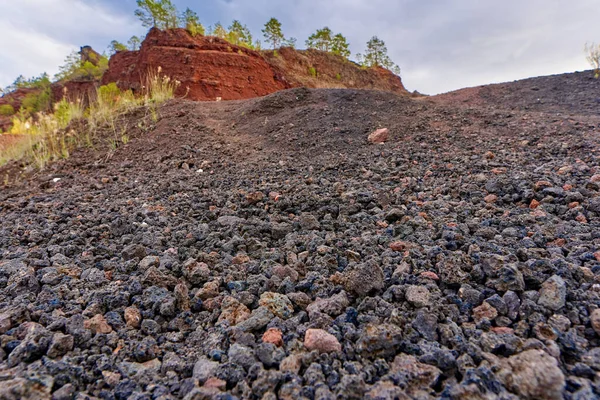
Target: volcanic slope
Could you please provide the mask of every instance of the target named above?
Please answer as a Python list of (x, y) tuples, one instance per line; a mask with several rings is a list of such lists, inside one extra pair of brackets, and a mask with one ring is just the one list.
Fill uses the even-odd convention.
[[(178, 100), (165, 104), (153, 129), (131, 129), (131, 141), (109, 154), (83, 150), (16, 187), (6, 188), (0, 195), (0, 366), (2, 398), (64, 398), (75, 392), (100, 398), (401, 399), (417, 398), (590, 399), (600, 396), (600, 289), (600, 218), (599, 117), (574, 103), (568, 117), (557, 117), (555, 109), (531, 112), (501, 104), (449, 102), (441, 98), (413, 99), (384, 92), (316, 89), (293, 89), (251, 100), (203, 103)], [(367, 145), (366, 135), (380, 126), (391, 130), (386, 145)], [(558, 87), (570, 75), (551, 78)], [(130, 126), (143, 126), (134, 114)], [(600, 94), (592, 85), (590, 98)]]

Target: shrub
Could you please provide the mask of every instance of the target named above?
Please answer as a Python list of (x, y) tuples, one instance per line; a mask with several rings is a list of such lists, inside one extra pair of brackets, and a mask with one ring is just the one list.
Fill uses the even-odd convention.
[(32, 115), (38, 112), (42, 112), (49, 111), (51, 106), (52, 100), (52, 94), (50, 86), (49, 86), (36, 93), (30, 93), (26, 95), (21, 104), (21, 110), (22, 110), (30, 115)]
[(59, 81), (63, 80), (86, 79), (95, 80), (101, 78), (104, 73), (108, 68), (108, 58), (102, 54), (99, 58), (96, 65), (89, 61), (84, 62), (81, 58), (80, 54), (74, 51), (65, 59), (65, 64), (59, 68), (59, 73), (55, 75), (55, 79)]
[(586, 57), (588, 61), (594, 70), (595, 79), (600, 77), (600, 44), (593, 43), (590, 45), (586, 44), (585, 47)]
[(108, 103), (112, 105), (116, 104), (118, 102), (121, 92), (116, 83), (110, 83), (107, 85), (101, 86), (98, 90), (97, 95), (100, 99), (100, 101)]
[(5, 104), (0, 106), (0, 115), (5, 116), (11, 116), (15, 114), (15, 111), (13, 106), (9, 104)]
[(314, 67), (310, 67), (309, 70), (309, 75), (313, 77), (317, 77), (317, 71)]
[(339, 81), (343, 80), (342, 79), (342, 77), (340, 73), (337, 73), (336, 75), (336, 79)]

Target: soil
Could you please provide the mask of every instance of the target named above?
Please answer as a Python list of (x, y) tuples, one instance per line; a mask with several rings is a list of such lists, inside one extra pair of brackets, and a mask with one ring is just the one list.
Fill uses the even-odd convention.
[[(600, 397), (600, 116), (590, 100), (600, 96), (598, 82), (588, 79), (588, 73), (553, 76), (417, 99), (384, 91), (293, 88), (255, 99), (217, 102), (170, 101), (160, 108), (156, 123), (142, 108), (127, 117), (129, 141), (116, 149), (85, 149), (0, 192), (0, 398), (15, 398), (200, 399), (410, 399), (591, 399)], [(389, 139), (384, 145), (370, 145), (366, 137), (377, 128), (389, 128)]]

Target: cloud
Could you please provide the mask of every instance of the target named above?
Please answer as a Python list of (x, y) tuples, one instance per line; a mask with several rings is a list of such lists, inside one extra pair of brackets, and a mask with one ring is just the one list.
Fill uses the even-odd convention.
[(237, 18), (248, 24), (256, 35), (262, 26), (272, 15), (281, 20), (286, 35), (298, 37), (300, 45), (312, 31), (325, 25), (348, 36), (353, 53), (362, 52), (366, 41), (374, 34), (385, 40), (391, 57), (402, 69), (402, 77), (406, 87), (428, 93), (438, 93), (463, 87), (588, 68), (582, 49), (586, 41), (593, 40), (596, 33), (597, 0), (579, 0), (575, 2), (552, 0), (505, 0), (501, 2), (474, 0), (332, 0), (316, 3), (312, 0), (283, 1), (279, 0), (217, 0), (210, 11), (223, 20)]
[(0, 37), (0, 86), (8, 86), (18, 75), (33, 76), (45, 72), (54, 75), (69, 53), (88, 43), (102, 53), (112, 39), (125, 40), (132, 35), (142, 30), (133, 18), (112, 9), (101, 2), (78, 0), (19, 0), (21, 1), (3, 3), (0, 15), (0, 31), (5, 32)]
[[(265, 22), (273, 16), (281, 20), (285, 35), (297, 37), (299, 46), (303, 46), (305, 39), (318, 28), (326, 26), (347, 36), (353, 53), (362, 52), (369, 38), (376, 34), (386, 42), (390, 56), (402, 69), (402, 79), (408, 89), (434, 94), (464, 87), (589, 68), (583, 53), (583, 46), (587, 41), (600, 40), (596, 31), (598, 0), (578, 0), (574, 2), (555, 0), (506, 0), (499, 2), (471, 0), (330, 0), (316, 3), (312, 0), (205, 0), (200, 7), (198, 0), (173, 0), (180, 10), (190, 7), (198, 12), (202, 21), (208, 25), (219, 21), (227, 26), (235, 18), (247, 24), (256, 38), (262, 38), (261, 30)], [(0, 30), (7, 33), (0, 40), (0, 86), (8, 84), (19, 74), (32, 75), (47, 71), (53, 74), (70, 49), (76, 49), (87, 43), (102, 52), (112, 39), (126, 41), (132, 34), (141, 35), (145, 32), (133, 15), (134, 2), (118, 0), (20, 0), (3, 4), (0, 16)]]

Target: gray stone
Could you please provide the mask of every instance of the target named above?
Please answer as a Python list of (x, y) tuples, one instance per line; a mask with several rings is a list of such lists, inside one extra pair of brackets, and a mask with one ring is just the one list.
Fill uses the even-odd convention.
[(538, 304), (555, 311), (560, 309), (565, 306), (567, 289), (565, 281), (561, 277), (554, 275), (543, 283), (539, 292), (540, 296), (538, 300)]
[(201, 357), (195, 362), (193, 370), (193, 377), (198, 380), (200, 384), (204, 384), (208, 378), (213, 377), (219, 366), (219, 363), (215, 361), (212, 361), (205, 357)]
[(405, 296), (407, 301), (412, 305), (417, 308), (421, 308), (429, 306), (431, 303), (430, 301), (431, 295), (429, 291), (426, 287), (422, 286), (411, 285), (407, 288)]
[(519, 398), (535, 400), (562, 400), (565, 387), (565, 378), (563, 373), (559, 367), (556, 359), (552, 357), (542, 350), (528, 350), (519, 354), (509, 357), (504, 367), (498, 374), (500, 378), (508, 389), (520, 396)]

